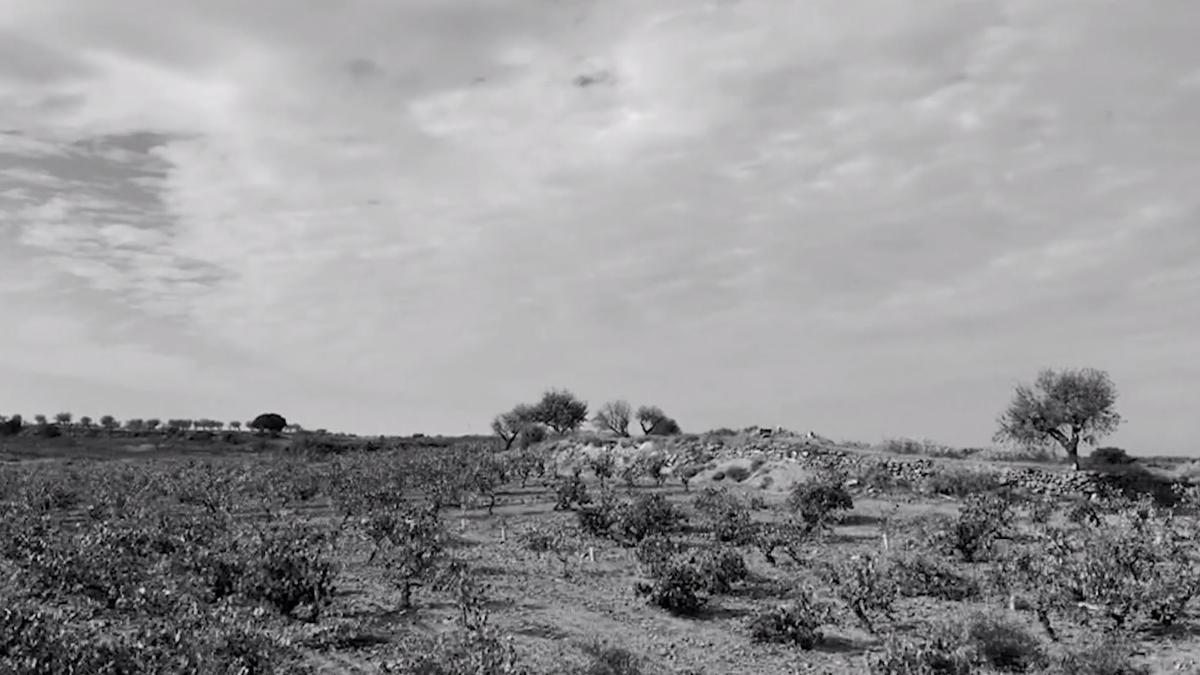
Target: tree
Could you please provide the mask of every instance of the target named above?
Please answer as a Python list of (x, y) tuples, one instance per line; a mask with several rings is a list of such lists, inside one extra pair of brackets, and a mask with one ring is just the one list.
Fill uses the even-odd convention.
[(239, 421), (231, 421), (227, 424), (232, 430), (237, 431), (241, 429), (242, 423)]
[(135, 419), (125, 420), (124, 427), (127, 431), (136, 433), (145, 430), (147, 424), (144, 420), (135, 418)]
[(162, 423), (160, 419), (154, 418), (150, 418), (145, 421), (146, 428), (151, 431), (156, 430)]
[(1115, 386), (1105, 371), (1088, 369), (1055, 371), (1047, 369), (1040, 372), (1033, 386), (1019, 385), (1010, 404), (998, 420), (999, 428), (994, 437), (995, 442), (1012, 442), (1035, 447), (1045, 447), (1055, 441), (1065, 450), (1075, 470), (1079, 470), (1078, 446), (1081, 440), (1095, 446), (1096, 440), (1115, 431), (1123, 419), (1114, 410), (1117, 394)]
[(646, 406), (644, 405), (639, 407), (636, 413), (636, 418), (644, 434), (648, 435), (656, 423), (666, 418), (665, 414), (658, 406)]
[(83, 416), (79, 418), (79, 426), (84, 429), (90, 429), (93, 424), (93, 419), (89, 416)]
[(529, 427), (537, 424), (534, 407), (524, 404), (519, 404), (510, 411), (498, 415), (493, 419), (491, 427), (494, 433), (505, 442), (505, 450), (510, 449), (519, 436)]
[(49, 423), (47, 417), (43, 414), (35, 414), (34, 419), (36, 423), (40, 426), (45, 426)]
[(611, 431), (622, 437), (629, 437), (629, 427), (632, 416), (632, 409), (629, 403), (623, 400), (616, 400), (604, 404), (596, 413), (592, 423), (599, 429)]
[(540, 402), (533, 408), (534, 420), (549, 427), (557, 434), (561, 434), (578, 429), (587, 419), (588, 411), (586, 402), (580, 400), (572, 393), (565, 389), (553, 389), (544, 393)]
[(55, 415), (55, 422), (63, 426), (69, 426), (73, 418), (73, 414), (69, 412), (60, 412)]
[(682, 432), (676, 421), (668, 416), (658, 406), (642, 406), (637, 409), (636, 417), (642, 430), (645, 435), (676, 435)]
[(276, 435), (283, 431), (284, 428), (288, 426), (287, 420), (282, 416), (276, 413), (265, 413), (259, 415), (247, 425), (250, 428), (259, 431), (266, 431)]
[(21, 414), (14, 414), (6, 420), (0, 426), (0, 434), (7, 435), (16, 435), (21, 432), (23, 425), (23, 420)]
[(111, 415), (103, 415), (99, 421), (100, 425), (110, 434), (119, 426), (119, 422)]

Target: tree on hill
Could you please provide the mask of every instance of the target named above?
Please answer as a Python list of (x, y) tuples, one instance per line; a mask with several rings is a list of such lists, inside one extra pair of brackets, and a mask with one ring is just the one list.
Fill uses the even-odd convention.
[(596, 413), (593, 419), (593, 426), (602, 431), (610, 431), (622, 437), (629, 437), (629, 427), (632, 417), (632, 409), (629, 403), (623, 400), (615, 400), (604, 404)]
[(553, 389), (544, 393), (542, 398), (533, 408), (534, 421), (545, 425), (558, 434), (563, 434), (578, 429), (588, 418), (588, 405), (566, 389)]
[(509, 411), (496, 416), (493, 420), (491, 427), (494, 433), (504, 441), (506, 450), (510, 449), (516, 440), (531, 427), (538, 424), (535, 418), (535, 412), (533, 407), (525, 404), (519, 404)]
[(668, 416), (658, 406), (642, 406), (637, 409), (636, 417), (640, 427), (645, 435), (656, 435), (663, 436), (680, 434), (681, 430), (677, 422)]
[(79, 426), (85, 430), (90, 429), (93, 425), (93, 419), (89, 416), (81, 416), (79, 419)]
[(36, 423), (40, 426), (45, 426), (49, 423), (46, 415), (42, 414), (35, 414), (34, 419)]
[(103, 415), (99, 421), (100, 425), (110, 434), (119, 426), (119, 422), (111, 415)]
[(265, 413), (259, 415), (247, 425), (251, 429), (262, 432), (269, 432), (274, 435), (276, 435), (283, 431), (288, 425), (287, 420), (282, 416), (276, 413)]
[(242, 424), (240, 421), (230, 421), (228, 424), (229, 428), (235, 431), (241, 430)]
[(1088, 369), (1055, 371), (1050, 369), (1042, 370), (1032, 386), (1018, 385), (1013, 399), (998, 420), (999, 428), (994, 437), (995, 442), (1011, 442), (1033, 447), (1045, 447), (1056, 442), (1064, 449), (1076, 471), (1080, 468), (1078, 447), (1081, 440), (1095, 446), (1097, 439), (1114, 432), (1123, 419), (1115, 412), (1117, 389), (1105, 371)]
[(65, 426), (69, 426), (73, 419), (73, 414), (70, 412), (60, 412), (55, 415), (55, 419), (56, 423)]

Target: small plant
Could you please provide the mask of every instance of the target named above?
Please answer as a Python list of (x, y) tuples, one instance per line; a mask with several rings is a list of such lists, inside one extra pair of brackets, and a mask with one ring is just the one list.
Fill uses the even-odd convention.
[(928, 639), (918, 640), (898, 636), (893, 634), (886, 638), (882, 652), (868, 654), (867, 659), (868, 671), (873, 675), (970, 675), (975, 672), (973, 661), (960, 644), (936, 636)]
[(594, 640), (581, 646), (581, 650), (588, 659), (587, 664), (572, 671), (570, 675), (641, 675), (641, 659), (627, 649), (607, 644), (598, 640)]
[(833, 606), (815, 598), (811, 589), (805, 588), (792, 601), (758, 613), (750, 620), (749, 627), (751, 638), (754, 642), (763, 643), (795, 644), (804, 650), (812, 650), (825, 639), (821, 627), (837, 623)]

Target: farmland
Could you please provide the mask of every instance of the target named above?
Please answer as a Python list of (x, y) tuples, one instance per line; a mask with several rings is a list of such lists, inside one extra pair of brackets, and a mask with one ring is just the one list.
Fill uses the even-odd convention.
[(903, 455), (791, 436), (712, 435), (643, 440), (571, 435), (509, 450), (482, 440), (383, 439), (369, 443), (330, 436), (299, 434), (221, 452), (114, 453), (110, 459), (25, 456), (2, 466), (4, 607), (0, 664), (5, 672), (354, 673), (912, 673), (1025, 672), (1082, 673), (1200, 672), (1200, 641), (1194, 635), (1194, 598), (1200, 590), (1195, 488), (1165, 479), (1129, 480), (1128, 471), (1070, 473), (1059, 466)]

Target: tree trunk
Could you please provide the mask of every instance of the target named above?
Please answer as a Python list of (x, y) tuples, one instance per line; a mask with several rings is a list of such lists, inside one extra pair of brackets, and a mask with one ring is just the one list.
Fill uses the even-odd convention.
[(1074, 436), (1068, 441), (1066, 448), (1066, 453), (1072, 462), (1074, 471), (1079, 471), (1081, 467), (1078, 455), (1078, 450), (1079, 438)]

